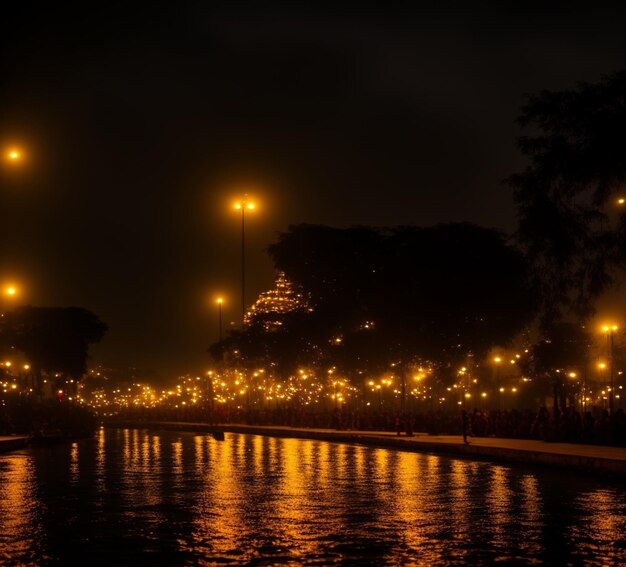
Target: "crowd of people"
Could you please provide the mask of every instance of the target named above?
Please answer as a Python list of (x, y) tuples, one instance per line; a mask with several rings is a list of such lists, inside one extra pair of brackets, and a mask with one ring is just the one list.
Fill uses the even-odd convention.
[(211, 410), (202, 407), (178, 409), (130, 410), (119, 416), (124, 419), (139, 419), (208, 422), (216, 424), (241, 423), (252, 425), (265, 425), (362, 431), (393, 431), (400, 435), (426, 434), (455, 435), (465, 434), (470, 437), (494, 437), (543, 440), (549, 442), (563, 442), (621, 446), (626, 446), (626, 415), (622, 407), (611, 413), (607, 410), (581, 412), (569, 406), (562, 410), (543, 407), (538, 411), (509, 409), (505, 410), (467, 410), (465, 424), (460, 411), (399, 412), (394, 410), (377, 409), (355, 410), (346, 405), (332, 409), (313, 409), (309, 407), (283, 407), (256, 409), (236, 408), (220, 405)]

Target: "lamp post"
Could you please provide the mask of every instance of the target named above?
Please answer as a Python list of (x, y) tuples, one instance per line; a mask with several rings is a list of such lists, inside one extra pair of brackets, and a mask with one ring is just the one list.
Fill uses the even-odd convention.
[(500, 385), (500, 365), (502, 361), (502, 357), (497, 356), (493, 358), (495, 365), (495, 375), (496, 389), (498, 393), (498, 410), (501, 410), (501, 399), (503, 390)]
[(255, 209), (255, 204), (248, 200), (248, 196), (245, 194), (243, 199), (234, 204), (234, 208), (241, 211), (241, 283), (242, 305), (242, 317), (245, 317), (245, 213), (246, 209), (251, 210)]
[[(602, 362), (600, 362), (599, 364), (598, 362), (598, 367), (599, 373), (601, 377), (602, 388), (606, 387), (605, 386), (605, 378), (604, 371), (606, 368), (606, 363)], [(602, 405), (605, 410), (606, 408), (604, 402), (605, 401), (602, 401)], [(602, 394), (604, 394), (604, 390), (601, 390)]]
[(222, 308), (223, 298), (219, 297), (218, 297), (216, 301), (218, 306), (219, 334), (219, 340), (221, 343), (222, 339)]
[(607, 338), (607, 344), (609, 368), (609, 409), (610, 413), (612, 414), (614, 410), (614, 363), (613, 358), (614, 336), (614, 332), (618, 330), (618, 325), (604, 325), (603, 330)]

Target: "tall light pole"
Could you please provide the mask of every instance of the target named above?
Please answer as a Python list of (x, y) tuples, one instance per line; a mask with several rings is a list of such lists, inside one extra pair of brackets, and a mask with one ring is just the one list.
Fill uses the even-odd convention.
[(234, 204), (234, 208), (241, 211), (241, 285), (242, 307), (242, 317), (245, 317), (246, 302), (245, 301), (245, 213), (246, 209), (251, 210), (255, 209), (255, 204), (248, 200), (248, 196), (246, 194), (243, 199)]
[(618, 330), (618, 325), (604, 325), (603, 330), (607, 338), (607, 344), (609, 368), (609, 379), (610, 383), (609, 398), (609, 410), (612, 415), (614, 409), (614, 363), (613, 358), (614, 336), (614, 332)]
[[(602, 388), (605, 388), (606, 384), (605, 382), (606, 378), (605, 379), (604, 371), (606, 368), (606, 363), (602, 362), (599, 362), (597, 366), (599, 371), (600, 379), (601, 385), (602, 383)], [(607, 409), (606, 408), (604, 401), (601, 401), (603, 409)], [(602, 391), (603, 395), (604, 391)], [(601, 399), (604, 400), (604, 398)]]
[(219, 331), (219, 340), (221, 343), (222, 339), (222, 308), (223, 298), (219, 297), (218, 297), (216, 301), (218, 306)]
[(493, 360), (495, 365), (495, 378), (498, 400), (498, 410), (501, 410), (502, 402), (502, 395), (503, 389), (500, 384), (500, 365), (503, 359), (499, 356), (495, 356)]

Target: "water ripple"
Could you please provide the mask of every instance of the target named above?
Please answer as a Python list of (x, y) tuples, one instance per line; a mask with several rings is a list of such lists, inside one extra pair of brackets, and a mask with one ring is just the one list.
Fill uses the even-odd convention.
[(131, 430), (101, 430), (95, 439), (54, 447), (25, 450), (0, 456), (0, 564), (57, 564), (89, 560), (93, 564), (140, 564), (217, 565), (246, 564), (325, 565), (338, 564), (435, 565), (490, 564), (497, 561), (512, 564), (623, 564), (626, 559), (626, 495), (619, 485), (539, 469), (530, 471), (482, 462), (462, 461), (443, 457), (313, 441), (229, 435), (224, 443), (202, 435)]

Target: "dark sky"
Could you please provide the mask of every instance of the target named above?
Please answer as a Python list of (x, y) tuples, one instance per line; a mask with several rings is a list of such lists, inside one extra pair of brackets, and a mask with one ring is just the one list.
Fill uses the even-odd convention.
[(163, 8), (135, 3), (85, 3), (78, 9), (66, 3), (19, 2), (0, 17), (2, 68), (0, 103), (0, 142), (22, 146), (27, 155), (19, 168), (1, 167), (0, 277), (21, 283), (21, 303), (84, 307), (97, 313), (111, 328), (102, 344), (93, 349), (95, 364), (156, 370), (164, 380), (209, 367), (206, 347), (218, 337), (216, 293), (225, 292), (224, 321), (240, 320), (240, 224), (230, 202), (244, 191), (260, 199), (259, 209), (247, 218), (249, 300), (272, 285), (273, 271), (264, 249), (290, 224), (304, 222), (334, 225), (422, 225), (465, 220), (511, 232), (515, 224), (511, 194), (500, 181), (523, 166), (514, 144), (520, 131), (514, 122), (525, 93), (564, 88), (626, 68), (625, 9), (587, 3), (580, 9), (555, 3), (467, 2), (416, 2), (413, 8), (366, 10), (279, 9), (263, 2), (252, 8), (217, 7), (211, 2), (171, 2)]

